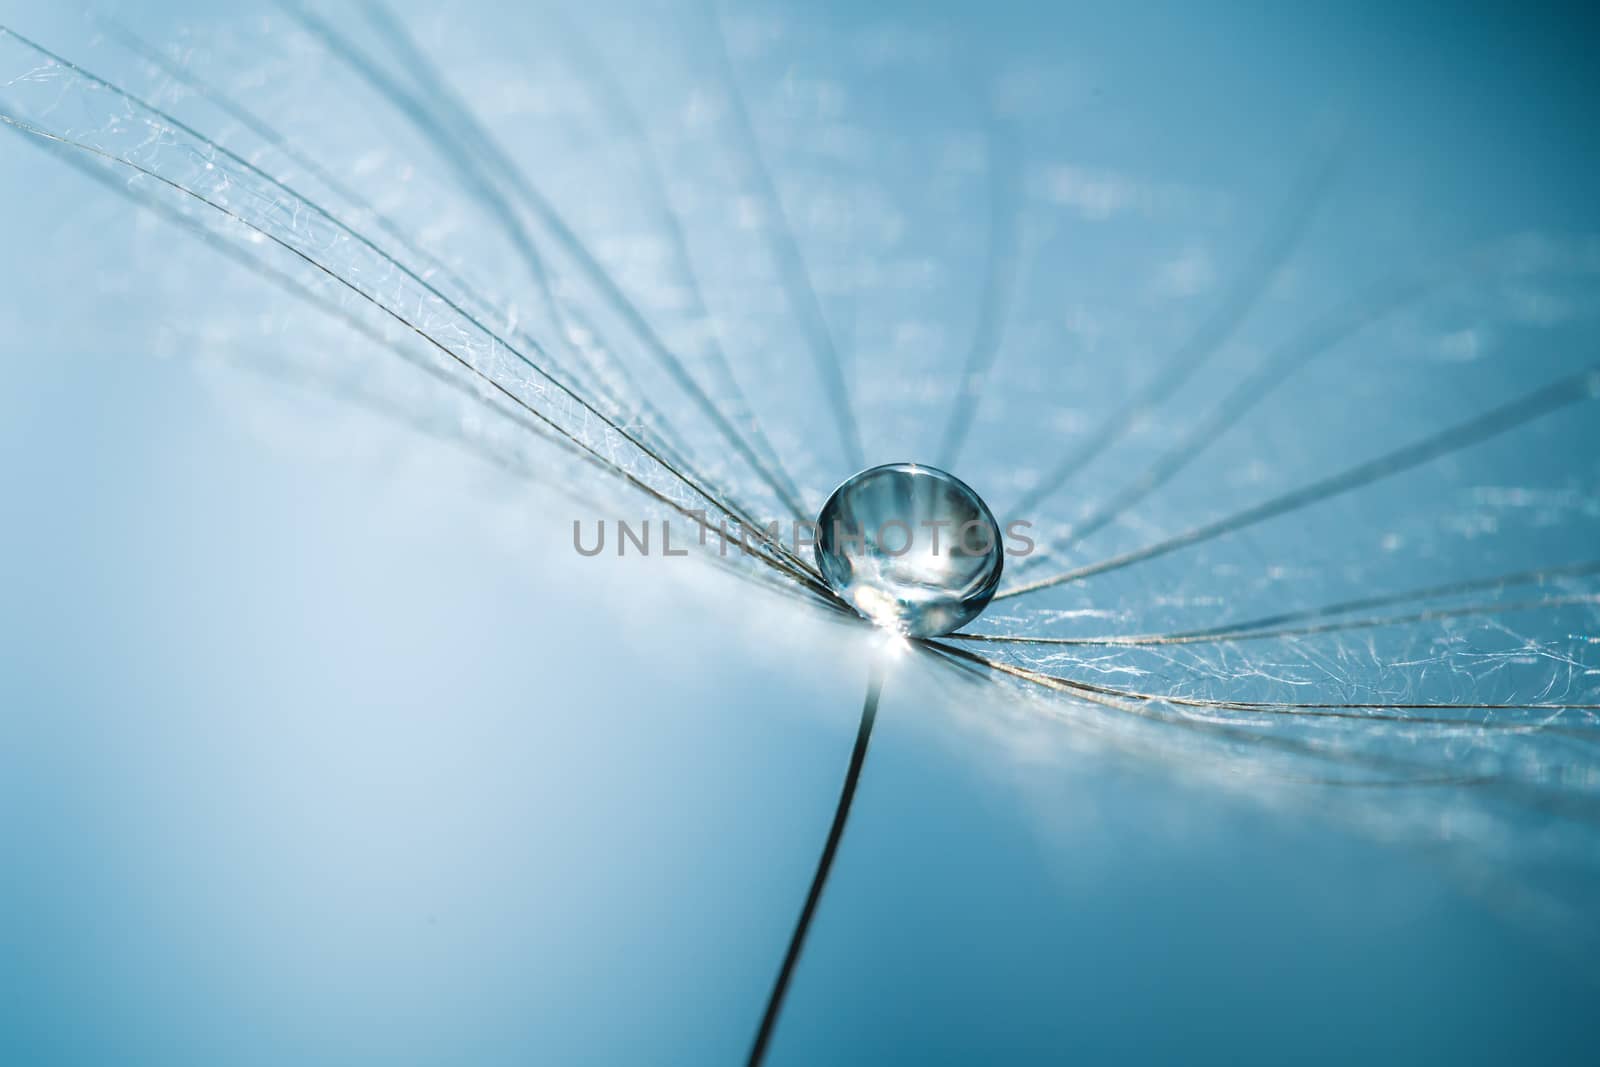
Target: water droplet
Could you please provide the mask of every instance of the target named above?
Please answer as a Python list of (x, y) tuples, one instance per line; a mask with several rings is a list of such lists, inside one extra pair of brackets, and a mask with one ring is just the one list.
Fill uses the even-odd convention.
[(944, 471), (909, 463), (895, 463), (864, 470), (840, 485), (827, 500), (818, 518), (817, 563), (828, 584), (867, 618), (878, 624), (918, 638), (951, 633), (981, 614), (991, 598), (1001, 577), (1003, 558), (1000, 530), (989, 508), (969, 486)]

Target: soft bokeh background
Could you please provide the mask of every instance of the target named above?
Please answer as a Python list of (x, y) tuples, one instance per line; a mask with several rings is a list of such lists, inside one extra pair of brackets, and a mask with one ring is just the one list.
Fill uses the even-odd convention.
[[(398, 372), (385, 354), (9, 132), (0, 142), (0, 492), (0, 1061), (9, 1063), (732, 1062), (744, 1057), (830, 818), (873, 650), (869, 638), (689, 560), (579, 560), (568, 539), (578, 503), (482, 460), (500, 440)], [(1041, 515), (1065, 520), (1161, 450), (1272, 347), (1361, 287), (1487, 246), (1497, 266), (1386, 319), (1295, 377), (1190, 472), (1074, 557), (1120, 552), (1407, 441), (1593, 361), (1600, 222), (1589, 188), (1599, 157), (1589, 19), (1572, 12), (1227, 9), (794, 4), (722, 10), (733, 67), (844, 362), (869, 462), (936, 451), (985, 285), (995, 121), (1016, 144), (1017, 283), (1008, 329), (959, 471), (1001, 511), (1223, 301), (1333, 128), (1350, 130), (1304, 240), (1245, 325), (1173, 404)], [(1210, 752), (1122, 746), (1077, 730), (1075, 712), (905, 656), (894, 663), (855, 813), (773, 1046), (770, 1061), (1571, 1062), (1595, 1037), (1592, 897), (1600, 841), (1587, 823), (1468, 791), (1324, 789)], [(669, 283), (635, 151), (589, 94), (597, 54), (643, 118), (741, 384), (813, 506), (849, 469), (772, 264), (769, 217), (731, 140), (703, 11), (651, 6), (515, 13), (469, 4), (402, 14), (451, 79), (676, 345), (699, 336)], [(1585, 557), (1599, 544), (1600, 433), (1592, 404), (1303, 517), (1049, 597), (1040, 616), (1006, 604), (986, 624), (1142, 631)], [(436, 153), (277, 15), (176, 5), (119, 12), (255, 107), (542, 331), (523, 263)], [(1278, 699), (1283, 691), (1406, 693), (1424, 699), (1596, 699), (1593, 607), (1463, 631), (1343, 636), (1313, 647), (1063, 665), (1150, 689)], [(4, 2), (4, 23), (144, 93), (165, 84), (73, 11)], [(1527, 780), (1585, 795), (1598, 786), (1589, 740), (1535, 751)], [(695, 411), (662, 387), (659, 400), (729, 479)], [(1462, 761), (1519, 761), (1515, 738), (1453, 742)], [(240, 131), (177, 95), (214, 137)], [(570, 471), (530, 459), (559, 489)]]

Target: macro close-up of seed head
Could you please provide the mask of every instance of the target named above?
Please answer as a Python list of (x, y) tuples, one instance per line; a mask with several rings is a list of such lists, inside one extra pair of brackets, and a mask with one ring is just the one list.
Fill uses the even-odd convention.
[(0, 2), (0, 331), (9, 375), (0, 403), (8, 519), (0, 536), (0, 804), (2, 1063), (1120, 1063), (1579, 1062), (1592, 1035), (1600, 858), (1600, 219), (1592, 16), (1571, 7), (722, 3), (472, 4), (48, 5)]

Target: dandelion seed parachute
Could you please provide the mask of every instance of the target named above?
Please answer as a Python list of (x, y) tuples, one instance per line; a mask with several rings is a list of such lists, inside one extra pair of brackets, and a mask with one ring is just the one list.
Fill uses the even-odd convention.
[[(1129, 73), (1109, 97), (1074, 96), (1060, 71), (1010, 68), (972, 99), (947, 90), (939, 42), (862, 34), (823, 48), (795, 28), (732, 20), (727, 70), (689, 34), (680, 93), (656, 91), (655, 68), (616, 59), (629, 43), (594, 35), (663, 179), (627, 188), (630, 136), (599, 139), (592, 79), (570, 69), (533, 103), (512, 99), (478, 120), (612, 279), (696, 386), (688, 390), (536, 212), (475, 131), (454, 145), (492, 192), (469, 193), (413, 124), (309, 36), (285, 29), (163, 55), (204, 73), (265, 112), (281, 141), (347, 186), (343, 193), (161, 73), (139, 90), (181, 124), (6, 37), (0, 107), (123, 184), (250, 254), (470, 391), (517, 435), (542, 435), (523, 466), (557, 483), (672, 514), (761, 520), (809, 508), (867, 457), (961, 452), (959, 469), (999, 504), (1036, 503), (1044, 554), (1008, 575), (1013, 587), (1064, 573), (1081, 578), (994, 600), (978, 633), (918, 646), (976, 708), (1049, 720), (1186, 772), (1302, 785), (1286, 794), (1324, 807), (1330, 782), (1340, 811), (1384, 837), (1442, 843), (1465, 865), (1559, 897), (1592, 882), (1597, 796), (1596, 753), (1595, 430), (1581, 375), (1593, 359), (1594, 219), (1541, 186), (1517, 197), (1473, 186), (1474, 156), (1418, 144), (1405, 173), (1445, 191), (1397, 226), (1384, 206), (1407, 198), (1387, 153), (1353, 149), (1323, 184), (1316, 137), (1295, 140), (1316, 94), (1292, 92), (1295, 124), (1244, 129), (1224, 156), (1189, 142), (1129, 148), (1127, 108), (1151, 130), (1190, 125)], [(361, 169), (369, 149), (384, 173), (434, 172), (433, 202), (467, 233), (486, 234), (487, 200), (526, 229), (550, 280), (550, 301), (481, 238), (465, 257), (426, 251), (429, 216)], [(387, 38), (352, 15), (339, 31), (382, 62), (407, 99), (435, 109), (442, 81), (468, 110), (485, 99), (466, 28), (442, 36), (429, 78), (385, 51)], [(835, 601), (809, 557), (777, 546), (730, 562), (823, 604)], [(628, 204), (648, 198), (680, 226), (692, 285), (624, 221)], [(1566, 403), (1489, 434), (1438, 437), (1559, 381), (1572, 384)], [(887, 106), (883, 86), (923, 85), (917, 120)], [(310, 58), (320, 80), (251, 77)], [(1488, 251), (1442, 277), (1437, 262), (1461, 247)], [(385, 141), (328, 149), (371, 120)], [(706, 411), (708, 404), (750, 445), (744, 456)], [(1540, 875), (1550, 863), (1586, 869), (1568, 883)], [(1518, 134), (1482, 117), (1481, 145)], [(422, 124), (435, 132), (460, 118), (449, 105)], [(1425, 109), (1398, 75), (1389, 98)], [(1532, 176), (1568, 169), (1547, 156), (1526, 165)], [(1309, 501), (1304, 486), (1349, 489)]]

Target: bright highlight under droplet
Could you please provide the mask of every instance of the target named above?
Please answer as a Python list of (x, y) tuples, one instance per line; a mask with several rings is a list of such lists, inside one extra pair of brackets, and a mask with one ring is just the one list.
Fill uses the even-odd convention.
[(944, 471), (909, 463), (897, 463), (867, 469), (841, 484), (827, 500), (818, 518), (817, 563), (827, 583), (873, 623), (919, 638), (951, 633), (980, 615), (991, 599), (1001, 577), (1003, 558), (1000, 529), (988, 507), (969, 486)]

